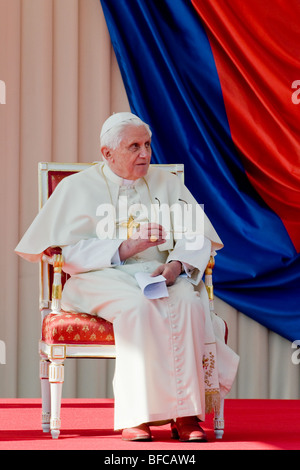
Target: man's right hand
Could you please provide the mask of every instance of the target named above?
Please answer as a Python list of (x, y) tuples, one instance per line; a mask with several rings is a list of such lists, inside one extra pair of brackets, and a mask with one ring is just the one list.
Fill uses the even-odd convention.
[(166, 239), (166, 233), (164, 229), (161, 225), (154, 223), (147, 223), (142, 225), (141, 225), (139, 229), (129, 238), (122, 243), (119, 248), (119, 252), (120, 260), (123, 261), (151, 247), (159, 245), (165, 243)]

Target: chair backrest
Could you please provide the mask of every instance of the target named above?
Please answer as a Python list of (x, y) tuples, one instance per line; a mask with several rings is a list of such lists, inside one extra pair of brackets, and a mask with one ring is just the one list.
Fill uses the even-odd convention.
[[(51, 195), (61, 180), (73, 174), (86, 169), (100, 162), (88, 163), (67, 163), (45, 162), (41, 162), (38, 167), (39, 189), (39, 205), (40, 210)], [(53, 270), (51, 265), (46, 261), (42, 260), (40, 264), (40, 310), (44, 310), (46, 314), (51, 307), (51, 300), (53, 276)], [(180, 177), (184, 181), (184, 164), (154, 164), (150, 166), (157, 166)], [(67, 278), (64, 272), (62, 278), (62, 284), (64, 284)]]

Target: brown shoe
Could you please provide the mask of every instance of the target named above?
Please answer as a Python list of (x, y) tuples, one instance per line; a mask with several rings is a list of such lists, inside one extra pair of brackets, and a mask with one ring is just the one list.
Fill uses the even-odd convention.
[(152, 440), (150, 429), (148, 425), (146, 424), (141, 424), (141, 425), (131, 428), (127, 428), (123, 429), (122, 434), (122, 438), (123, 440), (132, 441), (141, 441)]
[(171, 437), (174, 439), (178, 439), (183, 442), (192, 441), (207, 442), (207, 437), (205, 432), (200, 426), (198, 422), (198, 418), (195, 416), (186, 417), (178, 418), (176, 420), (171, 422)]

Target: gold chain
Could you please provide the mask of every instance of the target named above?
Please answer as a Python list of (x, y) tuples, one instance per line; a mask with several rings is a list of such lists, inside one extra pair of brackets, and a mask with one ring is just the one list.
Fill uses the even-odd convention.
[[(107, 178), (104, 172), (104, 165), (102, 165), (101, 170), (102, 174), (106, 184), (110, 198), (111, 204), (113, 205), (112, 197), (111, 193), (107, 179)], [(143, 176), (142, 178), (147, 188), (148, 193), (151, 204), (151, 205), (155, 207), (156, 206), (153, 203), (150, 191), (150, 189), (146, 180)], [(155, 212), (156, 212), (156, 208), (155, 208)]]
[[(135, 224), (133, 219), (131, 215), (131, 217), (126, 224), (126, 225), (128, 229), (127, 233), (127, 237), (129, 237), (132, 233), (133, 227), (137, 228), (141, 225), (139, 224)], [(146, 180), (144, 177), (142, 177), (147, 189), (149, 197), (152, 207), (154, 207), (156, 219), (158, 220), (156, 207), (153, 203), (150, 191), (150, 189)], [(108, 192), (110, 197), (111, 204), (113, 207), (113, 202), (111, 193), (107, 179), (107, 178), (104, 172), (104, 165), (102, 165), (101, 170), (103, 177), (107, 187)], [(120, 225), (124, 226), (124, 223)]]
[(104, 163), (101, 168), (101, 171), (107, 187), (110, 198), (111, 204), (113, 206), (112, 196), (111, 193), (108, 182), (106, 176), (104, 172)]

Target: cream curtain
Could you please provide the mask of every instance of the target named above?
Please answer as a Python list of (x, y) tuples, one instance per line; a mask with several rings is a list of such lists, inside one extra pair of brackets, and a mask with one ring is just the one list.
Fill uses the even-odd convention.
[[(40, 322), (38, 300), (38, 266), (23, 261), (14, 254), (14, 248), (38, 210), (37, 177), (38, 161), (86, 162), (100, 160), (98, 140), (99, 130), (103, 122), (110, 113), (129, 109), (127, 98), (113, 51), (99, 0), (0, 0), (0, 79), (6, 83), (6, 104), (0, 104), (1, 198), (1, 284), (0, 340), (6, 345), (6, 365), (0, 363), (0, 397), (40, 397), (38, 341), (40, 332)], [(246, 317), (216, 298), (216, 312), (228, 322), (230, 330), (229, 343), (241, 356), (241, 366), (230, 398), (300, 398), (299, 366), (293, 365), (291, 359), (293, 350), (290, 343)], [(64, 397), (111, 397), (114, 360), (67, 360), (64, 389)]]

